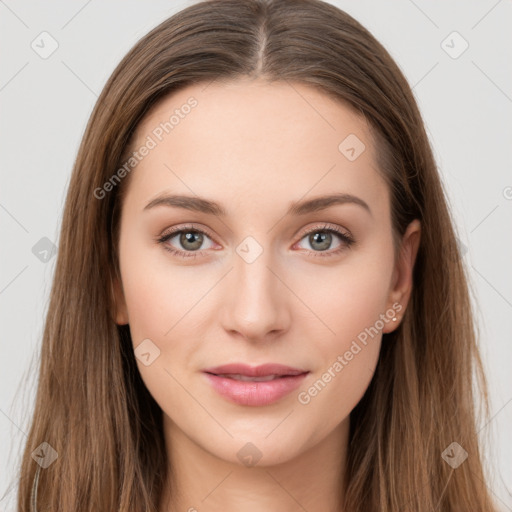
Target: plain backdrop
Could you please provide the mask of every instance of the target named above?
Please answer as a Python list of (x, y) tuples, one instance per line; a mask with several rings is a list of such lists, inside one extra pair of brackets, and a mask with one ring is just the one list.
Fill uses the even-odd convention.
[[(0, 43), (2, 48), (0, 72), (0, 132), (1, 150), (0, 226), (1, 234), (0, 312), (1, 318), (0, 375), (0, 511), (14, 511), (16, 489), (15, 472), (28, 429), (36, 387), (38, 356), (55, 261), (51, 246), (58, 246), (62, 210), (74, 159), (89, 116), (100, 91), (119, 61), (138, 39), (170, 15), (195, 2), (115, 0), (48, 1), (43, 3), (32, 0), (0, 0)], [(410, 82), (420, 107), (450, 201), (474, 294), (481, 334), (480, 346), (491, 390), (491, 422), (480, 425), (485, 455), (492, 478), (489, 485), (504, 510), (512, 510), (512, 380), (511, 376), (512, 348), (512, 169), (512, 3), (506, 0), (454, 1), (432, 2), (416, 0), (376, 1), (330, 1), (346, 11), (367, 27), (390, 52)]]

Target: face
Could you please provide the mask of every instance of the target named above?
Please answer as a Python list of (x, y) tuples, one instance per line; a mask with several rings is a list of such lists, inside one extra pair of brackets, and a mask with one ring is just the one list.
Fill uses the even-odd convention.
[[(165, 427), (171, 435), (185, 435), (197, 447), (217, 458), (241, 464), (239, 449), (250, 441), (262, 456), (260, 464), (272, 464), (292, 459), (333, 435), (349, 421), (349, 414), (367, 389), (377, 363), (382, 335), (396, 328), (404, 314), (411, 288), (411, 274), (418, 241), (419, 226), (413, 222), (405, 234), (400, 252), (395, 256), (392, 234), (389, 191), (376, 166), (375, 151), (367, 124), (354, 110), (305, 85), (243, 80), (233, 82), (194, 85), (173, 94), (157, 104), (138, 126), (133, 150), (139, 151), (140, 161), (130, 174), (130, 182), (122, 208), (119, 247), (121, 283), (117, 283), (117, 324), (129, 323), (139, 371), (150, 393), (163, 410)], [(215, 377), (204, 370), (238, 362), (251, 368), (270, 363), (289, 367), (265, 370), (267, 383), (234, 376), (245, 371), (234, 367), (217, 373), (231, 373), (231, 377)], [(338, 201), (310, 201), (337, 194)], [(169, 196), (186, 196), (190, 201)]]

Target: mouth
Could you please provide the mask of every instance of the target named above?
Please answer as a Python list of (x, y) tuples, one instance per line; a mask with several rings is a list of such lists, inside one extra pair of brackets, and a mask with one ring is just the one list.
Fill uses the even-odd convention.
[(277, 377), (294, 376), (308, 372), (308, 370), (284, 365), (276, 363), (268, 363), (257, 366), (251, 366), (244, 363), (230, 363), (223, 365), (204, 369), (203, 372), (209, 373), (215, 375), (229, 376), (264, 377)]
[(268, 405), (277, 401), (284, 397), (299, 386), (310, 371), (276, 364), (268, 364), (255, 367), (237, 363), (203, 370), (208, 381), (215, 391), (231, 402), (241, 405), (258, 406)]
[(240, 381), (253, 382), (265, 382), (277, 379), (293, 377), (293, 375), (271, 375), (259, 377), (253, 377), (241, 374), (217, 374), (206, 372), (212, 375), (219, 377), (227, 378)]

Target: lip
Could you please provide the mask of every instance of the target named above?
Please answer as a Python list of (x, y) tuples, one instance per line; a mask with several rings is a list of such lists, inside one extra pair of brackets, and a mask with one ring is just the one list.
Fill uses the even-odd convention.
[[(281, 399), (299, 386), (310, 371), (277, 364), (266, 364), (254, 367), (239, 363), (234, 363), (202, 370), (211, 386), (221, 395), (231, 401), (240, 405), (257, 406), (269, 405)], [(237, 374), (249, 377), (263, 377), (273, 375), (280, 376), (272, 380), (264, 381), (242, 381), (219, 375), (221, 374)]]

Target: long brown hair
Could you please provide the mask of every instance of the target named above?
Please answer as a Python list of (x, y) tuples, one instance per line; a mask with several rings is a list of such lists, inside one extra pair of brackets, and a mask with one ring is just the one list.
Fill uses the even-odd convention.
[[(384, 336), (377, 369), (365, 395), (351, 413), (348, 455), (344, 511), (495, 511), (487, 490), (477, 433), (472, 374), (476, 372), (479, 394), (488, 416), (486, 383), (477, 346), (467, 275), (461, 260), (447, 201), (416, 101), (404, 76), (383, 46), (357, 21), (338, 8), (318, 0), (212, 0), (193, 4), (161, 23), (138, 42), (120, 62), (103, 89), (90, 118), (73, 169), (64, 210), (56, 267), (43, 336), (35, 408), (20, 470), (18, 512), (45, 510), (72, 512), (157, 511), (168, 471), (162, 426), (162, 412), (145, 387), (136, 366), (128, 327), (114, 323), (113, 278), (118, 277), (117, 244), (120, 206), (129, 175), (100, 198), (94, 193), (111, 179), (129, 152), (131, 137), (144, 114), (163, 97), (190, 84), (250, 77), (307, 84), (354, 107), (370, 123), (378, 149), (379, 167), (391, 190), (393, 234), (398, 240), (412, 219), (421, 220), (422, 236), (414, 271), (414, 284), (411, 299), (399, 329)], [(43, 443), (48, 443), (59, 457), (43, 470), (30, 454)], [(455, 441), (468, 453), (468, 458), (455, 469), (441, 455)]]

